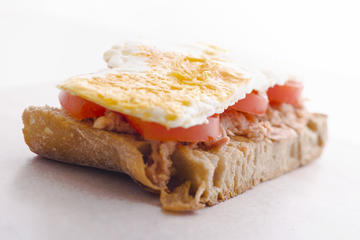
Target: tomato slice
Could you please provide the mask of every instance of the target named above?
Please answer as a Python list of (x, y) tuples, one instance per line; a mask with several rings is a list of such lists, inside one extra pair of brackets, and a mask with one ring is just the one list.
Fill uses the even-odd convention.
[(138, 118), (130, 116), (125, 116), (131, 126), (135, 128), (144, 138), (149, 140), (168, 141), (198, 142), (199, 141), (210, 141), (215, 140), (222, 136), (220, 125), (219, 115), (215, 115), (208, 118), (209, 123), (205, 124), (198, 125), (188, 128), (177, 127), (168, 129), (164, 126), (157, 123), (144, 121)]
[(73, 95), (65, 91), (61, 91), (59, 94), (59, 100), (61, 105), (66, 111), (70, 113), (70, 115), (79, 120), (98, 117), (104, 115), (106, 109), (103, 107), (95, 103), (89, 101), (80, 97)]
[(297, 106), (299, 106), (301, 101), (301, 96), (303, 88), (303, 87), (302, 83), (294, 81), (290, 80), (292, 81), (288, 81), (283, 85), (275, 85), (275, 86), (268, 89), (267, 94), (270, 101), (270, 102), (279, 103), (286, 103), (291, 104)]
[(257, 115), (264, 114), (266, 111), (268, 106), (268, 102), (269, 102), (267, 98), (260, 95), (255, 92), (254, 92), (247, 94), (245, 98), (240, 100), (236, 103), (229, 108), (231, 108), (239, 111)]

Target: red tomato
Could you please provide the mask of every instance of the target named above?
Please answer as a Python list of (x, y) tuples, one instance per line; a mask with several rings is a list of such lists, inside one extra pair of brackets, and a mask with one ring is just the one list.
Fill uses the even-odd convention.
[(180, 141), (187, 142), (210, 141), (219, 138), (222, 134), (220, 127), (220, 122), (218, 114), (208, 118), (209, 123), (205, 124), (198, 125), (188, 128), (184, 128), (180, 127), (167, 129), (166, 127), (157, 123), (151, 122), (143, 121), (138, 118), (130, 116), (124, 116), (129, 122), (145, 139), (163, 141)]
[(239, 111), (248, 113), (253, 114), (263, 114), (266, 112), (268, 105), (268, 99), (264, 97), (259, 95), (255, 92), (254, 92), (247, 94), (245, 98), (240, 100), (236, 103), (229, 108), (231, 108)]
[(273, 87), (268, 89), (267, 94), (270, 101), (270, 102), (281, 103), (286, 103), (291, 104), (297, 106), (300, 104), (302, 89), (303, 91), (303, 87), (302, 83), (294, 81), (289, 81), (282, 85), (276, 85)]
[(92, 118), (102, 116), (104, 115), (106, 109), (103, 107), (97, 104), (84, 99), (66, 92), (67, 91), (61, 91), (59, 94), (59, 100), (62, 107), (67, 111), (75, 118), (79, 120), (85, 119), (88, 118)]

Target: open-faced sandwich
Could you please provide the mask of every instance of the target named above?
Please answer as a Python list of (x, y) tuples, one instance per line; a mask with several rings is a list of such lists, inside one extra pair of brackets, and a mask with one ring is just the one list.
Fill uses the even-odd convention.
[(103, 55), (109, 67), (99, 72), (72, 77), (59, 85), (60, 90), (59, 99), (62, 109), (50, 107), (28, 107), (23, 114), (25, 140), (31, 151), (43, 157), (64, 162), (126, 173), (148, 190), (160, 193), (160, 200), (164, 209), (178, 211), (193, 210), (212, 205), (233, 197), (262, 182), (273, 178), (311, 162), (321, 154), (327, 137), (327, 117), (322, 114), (308, 112), (304, 107), (301, 95), (304, 86), (293, 77), (284, 77), (270, 72), (251, 70), (240, 65), (220, 48), (210, 45), (197, 45), (186, 50), (156, 47), (139, 43), (125, 43), (114, 47)]

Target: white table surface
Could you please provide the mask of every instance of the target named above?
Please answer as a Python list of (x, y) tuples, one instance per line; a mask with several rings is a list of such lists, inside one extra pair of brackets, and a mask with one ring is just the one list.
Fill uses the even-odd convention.
[(268, 182), (263, 183), (241, 195), (216, 206), (191, 213), (181, 214), (171, 214), (161, 210), (158, 196), (141, 190), (128, 176), (89, 168), (74, 166), (43, 159), (30, 152), (23, 140), (21, 114), (24, 107), (30, 104), (41, 105), (45, 103), (56, 105), (56, 89), (51, 86), (31, 86), (2, 89), (0, 105), (2, 121), (1, 126), (0, 154), (0, 239), (222, 239), (226, 236), (245, 239), (358, 239), (360, 232), (359, 224), (360, 212), (360, 174), (359, 145), (334, 139), (330, 139), (321, 158), (314, 163)]
[[(360, 75), (359, 70), (360, 40), (358, 7), (345, 0), (338, 4), (328, 1), (220, 1), (161, 1), (119, 1), (105, 0), (100, 2), (63, 0), (58, 2), (35, 0), (3, 0), (0, 7), (0, 239), (206, 239), (359, 239), (360, 233), (360, 118), (359, 103)], [(95, 71), (105, 66), (100, 56), (106, 49), (119, 40), (137, 35), (155, 38), (171, 37), (214, 42), (235, 48), (247, 56), (258, 59), (267, 58), (304, 75), (305, 95), (310, 99), (307, 104), (312, 111), (319, 111), (329, 114), (329, 141), (321, 158), (313, 163), (276, 179), (261, 184), (237, 197), (213, 207), (186, 214), (170, 214), (161, 210), (158, 196), (143, 191), (125, 175), (59, 163), (43, 159), (30, 152), (23, 140), (21, 114), (27, 105), (58, 105), (56, 83), (71, 75)]]

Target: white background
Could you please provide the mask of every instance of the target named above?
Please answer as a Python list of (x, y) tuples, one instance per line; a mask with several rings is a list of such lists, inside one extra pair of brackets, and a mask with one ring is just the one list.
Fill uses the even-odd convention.
[[(162, 1), (133, 0), (129, 1), (44, 1), (14, 1), (0, 0), (0, 92), (5, 93), (0, 98), (2, 103), (9, 106), (18, 104), (19, 112), (14, 113), (14, 131), (20, 132), (20, 106), (35, 104), (56, 104), (56, 83), (72, 75), (94, 71), (105, 67), (102, 57), (103, 52), (115, 43), (124, 39), (145, 38), (185, 41), (203, 41), (218, 44), (241, 53), (252, 61), (269, 61), (273, 64), (294, 72), (303, 78), (309, 109), (329, 114), (329, 145), (324, 160), (314, 165), (315, 170), (323, 171), (329, 179), (320, 183), (312, 170), (299, 170), (300, 180), (303, 173), (329, 195), (319, 195), (317, 199), (325, 199), (318, 205), (319, 213), (304, 212), (301, 224), (296, 223), (288, 235), (300, 239), (307, 236), (307, 231), (298, 236), (296, 230), (307, 229), (310, 236), (322, 236), (308, 219), (314, 218), (325, 222), (322, 227), (336, 230), (339, 236), (353, 236), (351, 231), (344, 230), (346, 226), (355, 226), (357, 213), (351, 213), (351, 199), (359, 199), (358, 189), (351, 188), (359, 178), (355, 176), (359, 170), (360, 126), (360, 92), (360, 7), (358, 1), (305, 1), (264, 1), (257, 0), (247, 1), (198, 1), (194, 0)], [(282, 213), (277, 220), (281, 223), (290, 222), (289, 215), (274, 203), (272, 208), (260, 207), (261, 211), (269, 210), (266, 220), (273, 219), (275, 209)], [(247, 196), (255, 198), (253, 206), (247, 202), (239, 203), (247, 207), (244, 214), (254, 215), (259, 214), (256, 192)], [(28, 166), (29, 180), (39, 181), (37, 163)], [(72, 218), (86, 221), (87, 215), (80, 217), (76, 213), (82, 213), (82, 209), (76, 209)], [(54, 176), (63, 179), (62, 165), (55, 168)], [(281, 179), (265, 183), (281, 190)], [(23, 219), (43, 219), (39, 212), (30, 212), (34, 215), (29, 215)], [(103, 175), (104, 182), (118, 186), (118, 182)], [(344, 180), (348, 173), (348, 184), (329, 178), (333, 175)], [(335, 195), (347, 196), (346, 201), (338, 199), (326, 201)], [(50, 172), (54, 167), (40, 162), (40, 167)], [(52, 185), (40, 186), (37, 190), (41, 196), (42, 188), (52, 191)], [(221, 214), (221, 207), (215, 207), (219, 210), (208, 210), (207, 214)], [(259, 221), (254, 217), (248, 220), (254, 228)], [(24, 189), (31, 187), (25, 184), (26, 180), (22, 178), (21, 185)], [(71, 196), (73, 190), (65, 189), (63, 194)], [(290, 197), (297, 194), (285, 187)], [(333, 187), (340, 189), (333, 196), (331, 192)], [(80, 173), (81, 178), (87, 179), (87, 173)], [(336, 168), (343, 166), (342, 170), (337, 175)], [(294, 206), (285, 204), (288, 212)], [(28, 197), (35, 193), (24, 190)], [(313, 203), (310, 199), (314, 194), (309, 192), (309, 204)], [(12, 222), (28, 222), (13, 218)], [(56, 205), (62, 200), (51, 199)], [(329, 213), (327, 220), (323, 218), (324, 213)], [(3, 110), (0, 117), (7, 119)], [(196, 215), (199, 222), (203, 221), (200, 215)], [(7, 153), (14, 152), (9, 145)], [(40, 184), (45, 184), (47, 178), (43, 178)], [(5, 129), (3, 123), (0, 127), (2, 133)], [(266, 237), (264, 233), (258, 232), (259, 236)], [(332, 222), (333, 212), (337, 220)], [(31, 94), (26, 93), (26, 89), (31, 89)], [(63, 213), (56, 208), (57, 215)], [(322, 184), (330, 183), (325, 189)], [(51, 207), (51, 203), (45, 202), (46, 206)], [(9, 214), (16, 210), (7, 209)], [(66, 206), (72, 206), (70, 199)], [(67, 223), (61, 223), (58, 230)], [(246, 220), (242, 219), (242, 224), (247, 224)], [(305, 189), (309, 186), (299, 184)], [(275, 229), (279, 226), (269, 224)], [(272, 236), (283, 236), (278, 233)], [(336, 204), (343, 207), (337, 209)], [(80, 191), (87, 187), (81, 186)], [(335, 229), (340, 225), (344, 228)], [(15, 166), (9, 163), (7, 167)], [(235, 200), (231, 203), (236, 206)], [(87, 223), (88, 227), (94, 225)], [(233, 231), (237, 229), (228, 227)], [(291, 176), (286, 177), (291, 181)]]

